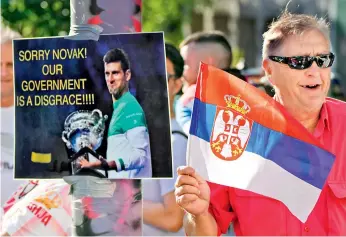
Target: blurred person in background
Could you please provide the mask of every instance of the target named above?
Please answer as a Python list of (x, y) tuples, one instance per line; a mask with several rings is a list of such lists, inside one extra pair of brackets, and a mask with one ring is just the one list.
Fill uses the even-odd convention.
[[(215, 236), (225, 232), (232, 221), (236, 235), (287, 235), (313, 235), (317, 236), (334, 235), (346, 235), (346, 171), (346, 126), (345, 122), (346, 114), (346, 103), (338, 100), (327, 97), (331, 81), (331, 69), (335, 55), (331, 52), (329, 34), (329, 25), (322, 19), (302, 14), (292, 14), (285, 11), (277, 20), (273, 22), (264, 36), (262, 64), (269, 81), (274, 85), (275, 93), (274, 99), (278, 102), (318, 140), (327, 150), (335, 155), (335, 161), (316, 204), (305, 224), (292, 214), (282, 202), (245, 190), (219, 185), (217, 192), (213, 192), (207, 182), (197, 174), (192, 167), (181, 167), (178, 171), (178, 177), (176, 187), (176, 194), (177, 202), (187, 213), (184, 224), (187, 235), (211, 235)], [(292, 151), (293, 156), (296, 151)]]
[(19, 185), (27, 182), (23, 180), (14, 180), (14, 130), (15, 122), (14, 91), (13, 62), (12, 39), (21, 38), (20, 34), (5, 26), (2, 26), (1, 37), (1, 159), (1, 214), (5, 213), (3, 207), (13, 193), (18, 189)]
[(219, 31), (210, 31), (206, 32), (197, 32), (184, 39), (180, 45), (180, 52), (185, 62), (183, 75), (184, 83), (183, 94), (176, 103), (176, 117), (177, 121), (185, 133), (189, 134), (190, 122), (192, 113), (193, 101), (195, 94), (196, 84), (200, 62), (202, 62), (219, 68), (232, 74), (241, 79), (246, 80), (241, 74), (239, 70), (230, 68), (232, 63), (232, 49), (230, 43), (229, 43), (225, 34)]
[[(1, 234), (6, 236), (13, 235), (31, 235), (35, 233), (40, 235), (45, 234), (54, 234), (69, 235), (68, 230), (60, 232), (55, 232), (55, 230), (50, 228), (51, 224), (56, 222), (59, 218), (56, 219), (56, 215), (45, 214), (43, 202), (55, 197), (53, 193), (59, 195), (63, 189), (65, 193), (64, 200), (70, 200), (65, 189), (69, 187), (62, 181), (50, 182), (52, 181), (24, 180), (14, 180), (14, 141), (15, 117), (14, 94), (13, 56), (12, 43), (13, 39), (21, 38), (21, 35), (8, 27), (2, 26), (1, 39), (1, 159)], [(43, 198), (44, 193), (47, 188), (54, 191), (47, 196)], [(72, 219), (68, 219), (64, 216), (60, 220), (65, 219), (64, 222)], [(37, 218), (38, 214), (42, 218)], [(37, 208), (33, 208), (34, 204)], [(38, 225), (33, 225), (35, 223)]]
[(336, 73), (332, 73), (331, 80), (330, 96), (337, 99), (341, 100), (346, 101), (346, 85), (340, 77), (340, 75)]
[(251, 68), (243, 70), (242, 73), (246, 78), (246, 81), (250, 84), (254, 86), (268, 94), (269, 96), (273, 97), (275, 93), (272, 86), (270, 82), (265, 75), (265, 73), (262, 67), (258, 68)]
[(184, 66), (184, 61), (179, 52), (173, 45), (166, 43), (165, 47), (166, 53), (166, 65), (168, 85), (169, 100), (171, 124), (174, 173), (174, 178), (168, 179), (143, 180), (143, 223), (143, 236), (156, 236), (175, 235), (184, 236), (184, 233), (182, 229), (184, 212), (176, 203), (174, 193), (174, 186), (177, 176), (175, 172), (178, 167), (186, 164), (185, 157), (186, 157), (187, 137), (183, 132), (181, 128), (178, 124), (175, 118), (174, 107), (174, 101), (175, 97), (182, 87), (182, 77)]

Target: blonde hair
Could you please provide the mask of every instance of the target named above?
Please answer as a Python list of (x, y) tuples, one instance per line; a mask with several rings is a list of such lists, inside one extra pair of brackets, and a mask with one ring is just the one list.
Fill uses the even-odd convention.
[(321, 18), (317, 18), (316, 16), (312, 16), (304, 14), (295, 14), (289, 13), (286, 6), (286, 10), (282, 13), (276, 21), (273, 21), (268, 30), (263, 35), (263, 40), (262, 55), (263, 59), (269, 56), (282, 45), (286, 38), (291, 35), (300, 35), (308, 31), (313, 30), (317, 30), (321, 32), (329, 42), (330, 41), (329, 34), (330, 34), (329, 23), (327, 23), (325, 19)]

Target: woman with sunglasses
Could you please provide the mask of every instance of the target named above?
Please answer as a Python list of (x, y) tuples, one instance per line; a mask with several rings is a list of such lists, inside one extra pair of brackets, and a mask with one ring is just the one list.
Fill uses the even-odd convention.
[[(274, 99), (283, 105), (287, 110), (291, 114), (331, 152), (336, 156), (334, 164), (315, 207), (304, 224), (299, 220), (279, 201), (254, 193), (247, 191), (219, 185), (210, 185), (197, 174), (192, 167), (179, 167), (175, 193), (177, 202), (187, 213), (184, 224), (187, 235), (195, 235), (200, 236), (225, 234), (231, 222), (236, 235), (297, 235), (313, 235), (317, 236), (328, 235), (346, 235), (346, 118), (346, 103), (327, 97), (331, 79), (331, 68), (335, 55), (331, 52), (328, 25), (324, 20), (306, 15), (289, 14), (286, 10), (270, 27), (264, 35), (263, 52), (263, 67), (268, 78), (275, 90)], [(296, 151), (292, 150), (293, 157)]]

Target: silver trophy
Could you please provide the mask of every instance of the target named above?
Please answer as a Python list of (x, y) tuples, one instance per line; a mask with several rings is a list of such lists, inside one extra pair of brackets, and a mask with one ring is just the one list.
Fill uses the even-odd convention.
[[(108, 118), (107, 114), (103, 116), (101, 111), (98, 109), (96, 109), (92, 111), (82, 110), (76, 111), (72, 113), (65, 119), (64, 126), (64, 130), (62, 133), (62, 140), (66, 143), (67, 148), (72, 149), (75, 153), (74, 157), (72, 157), (71, 166), (72, 164), (72, 175), (77, 174), (81, 169), (79, 162), (83, 158), (90, 162), (97, 160), (99, 156), (95, 151), (99, 148), (102, 142), (105, 129), (105, 122)], [(101, 170), (96, 170), (99, 172), (105, 176), (105, 172)]]

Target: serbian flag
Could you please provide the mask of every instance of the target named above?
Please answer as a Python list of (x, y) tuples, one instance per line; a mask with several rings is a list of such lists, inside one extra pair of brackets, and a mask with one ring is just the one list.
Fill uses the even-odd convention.
[(190, 130), (187, 157), (188, 165), (192, 167), (203, 177), (208, 181), (219, 184), (250, 191), (281, 201), (300, 221), (305, 222), (315, 205), (334, 162), (335, 156), (324, 149), (315, 138), (278, 103), (266, 94), (253, 86), (217, 68), (201, 63), (197, 84)]

